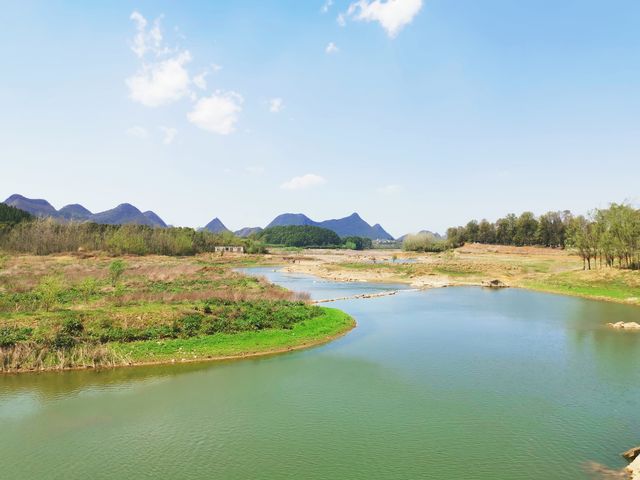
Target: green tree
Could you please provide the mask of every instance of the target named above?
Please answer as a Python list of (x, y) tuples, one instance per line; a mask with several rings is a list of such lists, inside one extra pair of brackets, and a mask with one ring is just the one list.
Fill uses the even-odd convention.
[(518, 219), (516, 225), (515, 242), (514, 240), (515, 245), (521, 246), (538, 244), (536, 235), (538, 230), (538, 222), (532, 212), (523, 212)]
[(110, 263), (109, 268), (109, 278), (112, 286), (115, 287), (118, 283), (124, 272), (126, 268), (126, 263), (122, 260), (118, 259)]

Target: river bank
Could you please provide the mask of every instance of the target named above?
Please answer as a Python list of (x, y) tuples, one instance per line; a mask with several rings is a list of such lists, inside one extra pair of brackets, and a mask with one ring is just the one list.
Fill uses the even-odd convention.
[(343, 312), (313, 305), (305, 294), (292, 292), (262, 279), (235, 272), (229, 265), (210, 264), (210, 256), (183, 258), (157, 256), (112, 258), (97, 254), (78, 256), (10, 256), (0, 274), (0, 372), (18, 372), (94, 368), (241, 358), (278, 353), (318, 345), (344, 334), (355, 326), (355, 321)]
[(448, 252), (433, 254), (422, 254), (391, 250), (373, 250), (362, 252), (343, 250), (306, 250), (293, 253), (275, 251), (271, 254), (254, 260), (260, 264), (277, 266), (287, 272), (310, 274), (324, 279), (345, 282), (399, 283), (422, 289), (462, 286), (489, 286), (493, 282), (507, 286), (625, 304), (640, 305), (640, 272), (610, 268), (583, 270), (580, 258), (565, 250), (533, 247), (509, 247), (472, 244)]

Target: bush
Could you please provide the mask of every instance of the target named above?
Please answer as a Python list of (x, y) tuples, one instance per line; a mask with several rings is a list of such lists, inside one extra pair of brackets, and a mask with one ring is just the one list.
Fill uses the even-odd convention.
[(428, 252), (437, 253), (445, 251), (450, 248), (446, 241), (436, 239), (432, 234), (426, 233), (420, 233), (413, 235), (408, 235), (403, 242), (403, 248), (405, 251)]
[(113, 261), (109, 266), (109, 276), (111, 283), (111, 285), (115, 287), (118, 282), (122, 276), (126, 268), (126, 263), (122, 260), (118, 259)]
[(28, 328), (6, 327), (2, 327), (0, 330), (0, 347), (12, 347), (17, 343), (29, 339), (32, 333), (32, 329)]
[(37, 287), (35, 288), (34, 293), (41, 307), (46, 311), (48, 311), (54, 307), (58, 301), (59, 296), (63, 290), (60, 280), (54, 276), (49, 276), (42, 279)]
[(182, 319), (180, 328), (182, 335), (186, 337), (190, 337), (195, 336), (199, 334), (203, 319), (202, 315), (196, 314), (191, 315), (187, 316)]

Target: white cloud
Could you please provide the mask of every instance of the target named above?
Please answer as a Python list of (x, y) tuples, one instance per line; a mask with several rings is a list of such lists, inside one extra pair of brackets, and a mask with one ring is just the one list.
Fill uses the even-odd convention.
[[(131, 100), (149, 107), (159, 107), (187, 98), (196, 103), (187, 115), (189, 121), (202, 129), (223, 135), (229, 134), (235, 131), (237, 120), (242, 109), (243, 97), (234, 92), (216, 92), (209, 96), (198, 99), (198, 95), (192, 85), (201, 90), (207, 90), (206, 76), (222, 69), (220, 65), (212, 64), (193, 77), (188, 67), (193, 58), (189, 51), (176, 48), (168, 48), (164, 41), (159, 19), (155, 20), (151, 29), (146, 18), (136, 10), (129, 17), (136, 25), (136, 34), (133, 39), (131, 49), (142, 62), (136, 73), (125, 80)], [(164, 135), (163, 143), (168, 144), (173, 143), (177, 130), (168, 127), (160, 127)], [(280, 102), (270, 106), (273, 112), (283, 109), (281, 99), (273, 99)]]
[(283, 99), (278, 97), (270, 99), (269, 104), (269, 111), (272, 113), (279, 113), (284, 107)]
[(149, 138), (149, 133), (147, 129), (141, 126), (133, 126), (128, 129), (127, 129), (125, 133), (129, 136), (136, 138), (145, 140)]
[(346, 14), (340, 14), (337, 19), (339, 24), (344, 26), (347, 17), (350, 17), (357, 21), (363, 21), (367, 22), (376, 21), (384, 28), (390, 38), (394, 38), (404, 26), (410, 23), (422, 8), (422, 0), (359, 0), (349, 5)]
[(322, 13), (327, 13), (333, 4), (333, 0), (325, 0), (325, 1), (322, 7), (321, 8)]
[(207, 72), (203, 72), (193, 77), (193, 83), (199, 88), (203, 90), (206, 90), (207, 86), (206, 78)]
[(398, 193), (402, 191), (402, 186), (395, 184), (391, 184), (379, 188), (377, 189), (378, 193), (385, 195), (393, 195)]
[(156, 63), (146, 64), (134, 75), (125, 81), (129, 88), (131, 99), (146, 106), (155, 107), (171, 103), (184, 97), (189, 92), (190, 76), (185, 66), (192, 60), (189, 51), (183, 51), (176, 56)]
[(339, 48), (335, 44), (334, 42), (328, 42), (330, 43), (326, 46), (325, 51), (327, 54), (331, 54), (339, 52)]
[(326, 183), (326, 179), (324, 177), (314, 174), (309, 173), (301, 176), (295, 177), (286, 182), (281, 185), (281, 188), (287, 190), (300, 190), (322, 185)]
[(234, 132), (238, 117), (242, 109), (243, 97), (235, 92), (222, 92), (218, 91), (209, 97), (204, 97), (197, 101), (192, 111), (187, 114), (188, 120), (200, 128), (215, 133), (223, 135), (227, 135)]
[[(155, 20), (152, 28), (147, 30), (148, 22), (138, 11), (134, 11), (129, 18), (136, 24), (137, 33), (134, 37), (131, 49), (143, 62), (137, 73), (125, 80), (129, 90), (129, 95), (131, 99), (146, 106), (155, 107), (167, 104), (180, 99), (188, 93), (190, 84), (190, 75), (185, 66), (192, 60), (189, 52), (172, 50), (163, 44), (163, 37), (160, 25), (160, 19)], [(145, 56), (149, 52), (156, 54), (152, 61), (144, 61)], [(168, 58), (169, 54), (174, 55)]]
[(167, 145), (172, 144), (177, 134), (177, 129), (169, 127), (161, 126), (159, 128), (163, 134), (163, 144)]

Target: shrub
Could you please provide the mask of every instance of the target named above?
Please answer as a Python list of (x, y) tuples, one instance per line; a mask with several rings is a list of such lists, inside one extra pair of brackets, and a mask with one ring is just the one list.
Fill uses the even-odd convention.
[(183, 336), (190, 337), (198, 335), (202, 325), (203, 317), (198, 314), (194, 314), (184, 317), (181, 321), (181, 325), (180, 329)]
[(111, 285), (115, 287), (118, 282), (122, 276), (126, 268), (126, 263), (122, 260), (118, 259), (113, 261), (109, 266), (109, 276), (111, 283)]
[(32, 329), (28, 328), (6, 327), (2, 327), (0, 330), (0, 347), (10, 347), (15, 345), (16, 343), (27, 340), (32, 334)]
[(47, 311), (54, 307), (58, 300), (58, 296), (62, 293), (62, 286), (60, 281), (57, 277), (49, 276), (41, 280), (41, 281), (34, 291), (36, 297), (40, 305), (40, 307)]
[(85, 302), (89, 301), (92, 297), (98, 293), (99, 289), (99, 285), (98, 281), (94, 278), (88, 277), (81, 282), (77, 287), (79, 293)]

